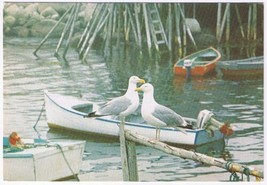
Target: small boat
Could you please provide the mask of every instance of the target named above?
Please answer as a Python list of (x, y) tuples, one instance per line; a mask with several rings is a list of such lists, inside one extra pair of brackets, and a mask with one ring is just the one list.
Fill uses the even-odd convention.
[(224, 78), (225, 77), (235, 77), (239, 78), (239, 77), (243, 78), (256, 77), (263, 77), (264, 67), (264, 58), (263, 56), (259, 56), (257, 57), (253, 57), (245, 59), (237, 60), (235, 60), (221, 61), (219, 65), (218, 66), (219, 69), (222, 73)]
[(4, 180), (9, 181), (51, 181), (72, 178), (79, 173), (81, 166), (82, 162), (82, 158), (85, 145), (85, 141), (73, 141), (69, 140), (59, 141), (49, 141), (41, 139), (22, 139), (24, 146), (23, 148), (19, 147), (10, 146), (8, 137), (3, 137), (3, 174)]
[[(95, 103), (73, 97), (52, 93), (45, 91), (45, 104), (47, 123), (50, 128), (67, 129), (73, 131), (77, 131), (90, 134), (94, 134), (101, 135), (104, 137), (119, 137), (119, 125), (120, 121), (111, 117), (105, 117), (89, 118), (84, 116), (91, 112), (97, 110), (98, 107)], [(225, 135), (217, 128), (212, 130), (202, 128), (190, 129), (184, 129), (186, 133), (176, 128), (161, 128), (160, 135), (160, 141), (168, 143), (177, 145), (182, 144), (194, 146), (201, 145), (206, 143), (213, 142), (219, 140), (224, 139)], [(146, 124), (141, 121), (138, 122), (126, 121), (125, 125), (125, 129), (130, 131), (150, 138), (155, 140), (156, 132), (156, 127)], [(189, 118), (184, 119), (194, 125), (197, 121), (197, 119)]]
[(190, 63), (190, 75), (193, 76), (205, 76), (205, 75), (215, 71), (216, 66), (217, 62), (221, 59), (221, 55), (219, 51), (212, 47), (210, 47), (192, 54), (185, 57), (181, 59), (176, 62), (173, 68), (173, 71), (175, 75), (184, 76), (186, 76), (188, 72), (188, 60)]

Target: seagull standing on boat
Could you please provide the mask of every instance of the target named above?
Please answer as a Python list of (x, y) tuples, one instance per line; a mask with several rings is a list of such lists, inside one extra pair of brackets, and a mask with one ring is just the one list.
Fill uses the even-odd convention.
[(191, 126), (178, 114), (172, 110), (167, 107), (164, 106), (157, 103), (154, 98), (154, 88), (151, 84), (147, 83), (144, 84), (138, 88), (136, 88), (136, 91), (142, 91), (144, 92), (141, 110), (141, 113), (143, 118), (147, 123), (156, 127), (156, 140), (159, 140), (160, 134), (160, 128), (163, 127), (174, 127), (180, 130), (185, 133), (186, 132), (180, 128), (190, 128)]
[(139, 105), (139, 97), (138, 92), (135, 91), (136, 87), (137, 87), (137, 83), (145, 83), (145, 81), (136, 76), (130, 76), (128, 84), (128, 88), (126, 92), (123, 96), (117, 97), (106, 103), (96, 111), (88, 114), (88, 115), (84, 117), (97, 117), (113, 115), (119, 116), (120, 120), (124, 122), (126, 116), (127, 116), (135, 112)]

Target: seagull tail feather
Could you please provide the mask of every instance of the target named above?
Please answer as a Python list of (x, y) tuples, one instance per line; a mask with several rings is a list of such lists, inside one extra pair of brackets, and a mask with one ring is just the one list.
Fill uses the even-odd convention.
[(96, 114), (96, 110), (95, 112), (91, 112), (83, 117), (86, 118), (88, 118), (101, 117), (105, 115), (100, 115)]

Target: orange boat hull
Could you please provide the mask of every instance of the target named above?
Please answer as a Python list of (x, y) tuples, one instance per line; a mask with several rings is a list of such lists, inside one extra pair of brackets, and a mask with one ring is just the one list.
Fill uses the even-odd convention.
[(184, 76), (186, 76), (187, 73), (187, 69), (182, 64), (186, 59), (190, 59), (192, 60), (195, 58), (198, 60), (198, 58), (205, 57), (206, 52), (207, 53), (211, 53), (215, 56), (209, 61), (202, 61), (200, 60), (198, 61), (193, 61), (193, 66), (191, 67), (190, 74), (192, 76), (204, 76), (214, 71), (215, 71), (216, 66), (217, 62), (221, 59), (221, 55), (217, 50), (212, 47), (205, 49), (187, 56), (180, 60), (176, 62), (176, 63), (173, 68), (173, 71), (175, 75)]

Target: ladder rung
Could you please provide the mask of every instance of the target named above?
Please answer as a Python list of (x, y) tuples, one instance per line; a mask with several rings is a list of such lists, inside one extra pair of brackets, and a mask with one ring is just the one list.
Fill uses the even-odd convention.
[(155, 32), (154, 30), (155, 34), (162, 34), (162, 31), (160, 30), (155, 30)]
[(165, 41), (163, 40), (159, 40), (161, 41), (157, 41), (157, 44), (165, 44)]
[(160, 21), (158, 20), (152, 20), (152, 23), (160, 23)]
[(152, 14), (153, 13), (157, 13), (157, 10), (151, 10), (150, 8), (150, 13)]

